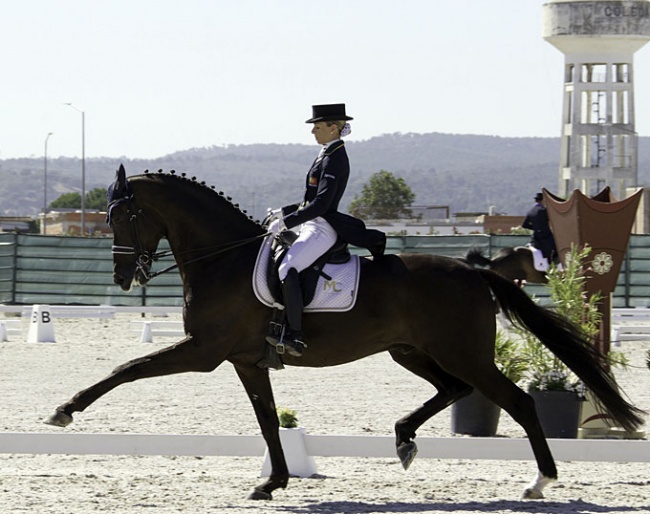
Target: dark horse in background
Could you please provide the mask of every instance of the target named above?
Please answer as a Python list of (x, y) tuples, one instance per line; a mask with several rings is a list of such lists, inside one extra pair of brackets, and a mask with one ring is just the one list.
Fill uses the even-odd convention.
[[(395, 423), (396, 448), (405, 469), (416, 455), (415, 437), (417, 429), (433, 416), (476, 388), (506, 411), (525, 429), (540, 471), (523, 493), (526, 498), (543, 498), (542, 488), (557, 477), (557, 470), (536, 413), (534, 401), (499, 371), (494, 362), (496, 303), (511, 318), (532, 332), (556, 355), (572, 369), (598, 397), (607, 411), (625, 428), (634, 429), (642, 423), (641, 412), (621, 398), (613, 378), (599, 364), (599, 356), (571, 323), (536, 304), (512, 282), (488, 270), (478, 270), (456, 259), (415, 253), (363, 259), (356, 307), (345, 313), (311, 313), (304, 315), (304, 332), (310, 347), (302, 358), (283, 356), (286, 365), (325, 367), (349, 362), (387, 350), (395, 362), (433, 385), (438, 393)], [(48, 422), (61, 427), (71, 423), (73, 416), (119, 385), (141, 379), (184, 372), (210, 372), (226, 360), (234, 366), (251, 401), (269, 451), (272, 474), (248, 496), (253, 499), (271, 499), (273, 490), (287, 486), (289, 474), (279, 436), (279, 426), (268, 370), (258, 365), (269, 348), (264, 339), (273, 311), (256, 300), (252, 285), (252, 273), (265, 228), (208, 186), (171, 174), (144, 174), (127, 179), (122, 166), (110, 191), (109, 215), (114, 234), (114, 279), (125, 291), (148, 282), (152, 275), (150, 268), (160, 240), (167, 237), (183, 281), (185, 338), (177, 343), (121, 365), (108, 376), (59, 406)]]
[(523, 281), (539, 284), (546, 284), (548, 280), (546, 273), (535, 268), (533, 253), (530, 247), (526, 246), (521, 246), (512, 248), (510, 247), (498, 250), (495, 255), (491, 258), (486, 257), (481, 249), (475, 248), (471, 248), (465, 257), (465, 261), (473, 266), (485, 268), (489, 269), (513, 281), (520, 283)]

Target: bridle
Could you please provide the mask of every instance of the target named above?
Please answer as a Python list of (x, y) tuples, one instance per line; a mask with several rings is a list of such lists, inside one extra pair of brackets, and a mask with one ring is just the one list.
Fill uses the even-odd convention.
[[(151, 272), (151, 266), (155, 261), (174, 254), (171, 250), (156, 252), (151, 252), (145, 249), (140, 236), (139, 218), (153, 225), (164, 237), (164, 233), (155, 221), (135, 205), (134, 195), (132, 194), (115, 199), (109, 203), (107, 210), (107, 223), (111, 225), (112, 210), (119, 205), (125, 203), (131, 231), (133, 246), (112, 245), (112, 255), (124, 255), (135, 256), (136, 268), (147, 282), (160, 275), (180, 267), (178, 262), (156, 272)], [(200, 248), (186, 250), (179, 253), (186, 254), (200, 252), (209, 252), (197, 257), (181, 262), (184, 266), (219, 255), (256, 241), (270, 235), (270, 231), (254, 236), (227, 243)]]

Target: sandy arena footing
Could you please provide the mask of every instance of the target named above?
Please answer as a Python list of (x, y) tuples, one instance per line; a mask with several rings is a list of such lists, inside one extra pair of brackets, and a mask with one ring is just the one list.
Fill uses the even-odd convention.
[[(546, 489), (546, 500), (520, 502), (519, 495), (536, 473), (534, 462), (417, 459), (406, 473), (396, 459), (317, 458), (318, 476), (307, 479), (292, 479), (287, 489), (276, 491), (272, 502), (251, 502), (245, 496), (258, 482), (263, 459), (248, 457), (216, 457), (8, 455), (0, 455), (0, 513), (88, 514), (97, 512), (144, 513), (397, 513), (568, 513), (621, 514), (650, 512), (650, 463), (559, 462), (559, 481)], [(153, 343), (141, 343), (130, 322), (138, 317), (119, 314), (114, 320), (56, 320), (56, 343), (25, 343), (25, 337), (14, 337), (0, 344), (0, 388), (4, 415), (1, 426), (3, 432), (156, 433), (179, 434), (260, 434), (253, 411), (231, 365), (226, 363), (209, 375), (196, 373), (145, 380), (121, 386), (75, 416), (75, 423), (62, 430), (41, 423), (57, 406), (79, 391), (107, 375), (116, 365), (169, 344), (174, 339), (162, 338)], [(392, 435), (394, 422), (434, 394), (429, 385), (394, 364), (387, 355), (379, 355), (352, 364), (325, 369), (288, 369), (272, 374), (277, 404), (297, 410), (300, 424), (311, 434), (366, 435)], [(619, 383), (637, 406), (650, 411), (650, 371), (645, 365), (648, 340), (622, 343), (632, 368), (616, 372)], [(451, 437), (449, 408), (421, 428), (419, 436)], [(523, 430), (502, 412), (498, 435), (505, 437), (524, 437)]]

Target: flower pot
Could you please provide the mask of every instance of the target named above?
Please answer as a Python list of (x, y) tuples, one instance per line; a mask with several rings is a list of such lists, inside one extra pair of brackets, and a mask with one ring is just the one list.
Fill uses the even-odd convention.
[(581, 397), (576, 393), (567, 391), (531, 391), (529, 394), (535, 401), (536, 410), (546, 438), (577, 438), (578, 429), (580, 418)]
[(451, 421), (451, 429), (453, 433), (475, 436), (490, 437), (496, 435), (501, 408), (486, 398), (483, 394), (478, 391), (474, 391), (469, 395), (456, 402), (452, 406)]

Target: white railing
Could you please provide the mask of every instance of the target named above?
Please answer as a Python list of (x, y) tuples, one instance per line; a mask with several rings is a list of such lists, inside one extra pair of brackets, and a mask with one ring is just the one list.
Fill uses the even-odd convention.
[[(165, 316), (169, 314), (182, 312), (182, 307), (178, 306), (109, 306), (105, 305), (89, 306), (47, 305), (52, 318), (113, 318), (117, 313), (150, 314), (156, 316)], [(611, 340), (613, 344), (619, 345), (621, 341), (640, 340), (650, 339), (650, 308), (614, 308), (611, 314)], [(155, 336), (182, 337), (184, 333), (182, 320), (155, 321), (139, 320), (134, 322), (134, 330), (139, 333), (141, 342), (152, 342)], [(33, 306), (0, 305), (0, 313), (13, 313), (28, 317), (33, 315)], [(0, 328), (0, 335), (6, 339), (7, 335), (19, 335), (21, 328), (10, 322), (5, 322), (5, 326)]]
[[(263, 456), (266, 446), (261, 436), (237, 435), (176, 435), (154, 434), (85, 434), (75, 433), (65, 434), (43, 433), (0, 433), (0, 453), (11, 454), (68, 454), (202, 456)], [(418, 458), (510, 460), (532, 460), (533, 456), (528, 439), (519, 438), (417, 437)], [(650, 462), (650, 440), (549, 439), (549, 444), (556, 459), (563, 461), (643, 462)], [(391, 436), (352, 436), (314, 435), (304, 434), (304, 445), (309, 456), (391, 458), (395, 457), (395, 438)]]
[[(27, 342), (55, 342), (55, 337), (53, 320), (57, 318), (99, 318), (103, 319), (114, 318), (117, 313), (150, 314), (156, 316), (166, 316), (171, 313), (182, 313), (182, 307), (174, 306), (134, 306), (86, 305), (82, 306), (66, 305), (36, 305), (28, 306), (0, 305), (0, 312), (17, 314), (30, 318), (29, 331), (27, 335)], [(140, 324), (141, 342), (153, 342), (153, 335), (180, 337), (185, 335), (182, 321), (150, 321), (141, 320), (134, 322)], [(8, 340), (8, 335), (19, 335), (23, 332), (20, 320), (0, 320), (0, 341)]]
[(612, 310), (611, 317), (611, 332), (610, 339), (615, 346), (619, 346), (621, 341), (646, 340), (650, 339), (650, 309), (646, 308), (617, 308)]
[[(182, 313), (182, 306), (120, 306), (98, 305), (93, 306), (79, 305), (48, 305), (54, 317), (96, 317), (94, 314), (102, 313), (102, 315), (108, 314), (108, 318), (117, 313), (152, 314), (162, 315), (172, 313)], [(30, 316), (33, 309), (33, 305), (0, 305), (0, 313), (8, 313), (19, 314), (24, 317)]]

